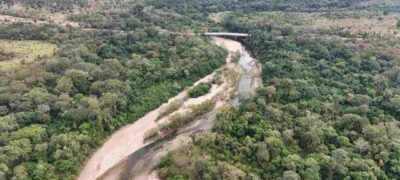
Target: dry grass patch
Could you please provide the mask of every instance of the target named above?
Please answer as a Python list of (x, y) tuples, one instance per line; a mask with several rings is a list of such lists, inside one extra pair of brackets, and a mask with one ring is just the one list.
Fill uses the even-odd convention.
[(311, 22), (311, 20), (307, 18), (306, 19), (307, 15), (302, 13), (280, 12), (256, 12), (258, 13), (254, 13), (247, 15), (251, 20), (254, 23), (262, 24), (267, 23), (272, 23), (276, 25), (292, 25), (296, 26), (303, 25), (309, 25)]
[(216, 23), (220, 23), (227, 17), (232, 13), (229, 11), (223, 11), (225, 12), (211, 13), (208, 18), (214, 22)]
[(0, 62), (0, 69), (5, 70), (12, 68), (18, 67), (22, 64), (29, 63), (40, 57), (49, 57), (53, 56), (53, 55), (56, 50), (57, 46), (53, 44), (40, 41), (20, 41), (4, 40), (0, 40), (0, 51), (7, 54), (12, 54), (9, 59), (5, 59)]
[(314, 19), (312, 25), (313, 28), (330, 29), (330, 28), (339, 29), (349, 30), (350, 32), (357, 33), (364, 33), (386, 35), (397, 36), (399, 32), (396, 26), (397, 22), (399, 18), (400, 14), (381, 15), (377, 16), (378, 15), (364, 14), (359, 17), (352, 17), (336, 18), (332, 18), (324, 17), (322, 14), (316, 13), (309, 16), (309, 18)]

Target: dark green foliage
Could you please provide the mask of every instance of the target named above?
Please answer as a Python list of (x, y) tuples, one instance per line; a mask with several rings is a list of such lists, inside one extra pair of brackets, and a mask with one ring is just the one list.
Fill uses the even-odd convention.
[(209, 74), (225, 62), (226, 53), (206, 40), (199, 37), (186, 37), (169, 33), (159, 33), (152, 28), (124, 33), (83, 32), (76, 29), (63, 29), (50, 26), (38, 26), (30, 24), (1, 24), (0, 29), (0, 38), (16, 40), (42, 40), (55, 43), (59, 46), (55, 59), (41, 59), (40, 63), (21, 68), (16, 71), (0, 78), (0, 178), (11, 179), (74, 179), (77, 173), (85, 161), (102, 140), (119, 127), (132, 122), (158, 106), (202, 77)]
[(193, 98), (199, 97), (206, 94), (210, 91), (211, 87), (211, 83), (201, 83), (199, 84), (189, 91), (189, 96)]
[[(82, 31), (78, 29), (64, 29), (53, 25), (13, 24), (0, 24), (0, 39), (25, 40), (42, 40), (57, 44), (59, 48), (54, 59), (43, 58), (35, 65), (26, 66), (8, 74), (0, 72), (0, 179), (74, 179), (81, 166), (99, 144), (117, 128), (134, 121), (223, 64), (227, 54), (203, 38), (175, 33), (160, 29), (176, 30), (191, 29), (198, 31), (227, 29), (236, 32), (249, 32), (253, 35), (249, 44), (263, 65), (263, 77), (265, 88), (260, 89), (254, 98), (243, 102), (239, 107), (226, 109), (218, 115), (213, 132), (200, 137), (193, 137), (193, 143), (165, 157), (158, 166), (160, 178), (168, 179), (400, 179), (399, 124), (397, 120), (400, 116), (400, 69), (389, 54), (377, 50), (361, 49), (357, 46), (334, 41), (327, 41), (297, 33), (297, 29), (268, 22), (260, 23), (235, 17), (247, 12), (266, 11), (323, 11), (327, 8), (346, 8), (369, 0), (332, 1), (328, 0), (248, 1), (218, 0), (146, 0), (146, 6), (117, 1), (106, 2), (112, 8), (86, 14), (74, 14), (68, 18), (77, 21), (84, 27), (103, 29), (98, 31)], [(85, 8), (89, 6), (87, 0), (2, 0), (10, 6), (17, 2), (28, 8), (44, 8), (53, 11), (72, 11), (75, 5)], [(198, 115), (202, 115), (213, 106), (206, 104), (198, 107), (188, 116), (180, 116), (166, 128), (175, 129), (191, 121)], [(229, 17), (218, 26), (208, 26), (208, 14), (222, 11), (234, 11)], [(375, 1), (356, 8), (372, 8), (376, 10), (398, 11), (398, 3), (385, 3), (377, 5)], [(348, 31), (316, 31), (317, 36), (326, 34), (352, 37)], [(210, 85), (196, 87), (195, 98), (209, 91)], [(300, 24), (297, 19), (287, 16), (288, 24)]]
[(134, 14), (129, 14), (131, 13), (125, 11), (115, 12), (109, 12), (105, 11), (105, 12), (94, 13), (88, 14), (73, 14), (68, 17), (69, 19), (73, 21), (80, 22), (80, 25), (87, 28), (111, 29), (119, 30), (117, 29), (123, 30), (134, 29), (142, 27), (145, 24), (141, 22), (141, 20), (137, 18), (136, 13)]
[(93, 28), (119, 30), (128, 30), (143, 29), (144, 27), (148, 27), (155, 26), (174, 31), (200, 31), (201, 29), (205, 29), (205, 21), (197, 21), (187, 16), (183, 16), (175, 12), (165, 11), (160, 10), (142, 6), (133, 2), (126, 2), (127, 4), (122, 6), (118, 10), (108, 11), (102, 11), (86, 14), (70, 14), (67, 19), (78, 22), (82, 27), (89, 28)]
[(212, 13), (226, 11), (239, 11), (245, 13), (260, 11), (317, 11), (324, 8), (342, 8), (349, 7), (359, 2), (367, 1), (369, 0), (354, 0), (342, 1), (320, 0), (310, 0), (306, 1), (302, 0), (285, 0), (287, 1), (275, 0), (266, 1), (260, 0), (245, 1), (227, 0), (149, 0), (148, 4), (155, 6), (157, 8), (167, 8), (172, 9), (179, 13), (191, 16), (194, 19), (202, 19), (207, 18), (208, 13)]
[(290, 35), (277, 37), (274, 33), (258, 31), (252, 31), (251, 47), (263, 65), (262, 72), (265, 88), (259, 89), (256, 96), (252, 99), (244, 102), (238, 107), (233, 107), (224, 111), (218, 115), (212, 133), (194, 138), (192, 144), (170, 154), (163, 159), (158, 168), (161, 178), (182, 177), (194, 179), (338, 179), (398, 179), (400, 139), (400, 125), (397, 120), (400, 116), (398, 110), (400, 102), (399, 85), (396, 75), (400, 72), (393, 59), (382, 56), (378, 50), (372, 49), (367, 52), (340, 42), (305, 37), (294, 32)]
[(30, 24), (18, 23), (14, 23), (16, 24), (0, 24), (0, 39), (4, 39), (23, 40), (48, 40), (54, 37), (60, 30), (60, 28), (51, 25), (37, 26)]

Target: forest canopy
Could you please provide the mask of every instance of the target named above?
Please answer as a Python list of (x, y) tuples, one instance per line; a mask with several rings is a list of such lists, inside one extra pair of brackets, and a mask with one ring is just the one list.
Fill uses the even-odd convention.
[(263, 78), (265, 87), (258, 90), (257, 95), (244, 101), (239, 107), (231, 107), (218, 115), (212, 133), (193, 138), (193, 143), (167, 155), (158, 166), (158, 172), (161, 178), (184, 179), (336, 179), (399, 179), (400, 133), (400, 124), (397, 120), (400, 116), (398, 112), (399, 89), (397, 77), (398, 68), (390, 58), (377, 54), (362, 54), (359, 49), (348, 47), (342, 43), (291, 35), (278, 39), (274, 34), (261, 31), (252, 31), (251, 47), (263, 65)]
[[(239, 106), (225, 108), (218, 114), (212, 131), (204, 134), (191, 136), (192, 142), (166, 155), (156, 167), (160, 179), (400, 179), (400, 90), (399, 41), (396, 37), (398, 20), (391, 24), (384, 20), (400, 8), (399, 2), (391, 0), (383, 2), (367, 0), (268, 0), (146, 0), (141, 2), (116, 0), (1, 0), (1, 7), (7, 16), (23, 14), (20, 18), (26, 18), (24, 11), (42, 11), (52, 16), (54, 12), (61, 14), (61, 19), (77, 22), (78, 27), (62, 26), (53, 22), (27, 22), (1, 21), (0, 26), (0, 39), (18, 41), (36, 40), (57, 46), (52, 55), (36, 57), (32, 63), (24, 64), (11, 71), (0, 69), (0, 179), (24, 180), (61, 179), (74, 179), (92, 152), (112, 133), (119, 128), (140, 118), (195, 82), (224, 64), (228, 53), (212, 44), (208, 38), (200, 36), (193, 32), (219, 31), (242, 32), (252, 34), (251, 38), (241, 40), (261, 64), (263, 85), (253, 96), (243, 96)], [(314, 17), (326, 18), (324, 22), (336, 22), (350, 17), (370, 21), (373, 25), (385, 21), (386, 27), (377, 27), (391, 35), (387, 36), (374, 32), (363, 32), (351, 27), (353, 21), (345, 21), (346, 27), (332, 26), (328, 28), (314, 27)], [(202, 84), (192, 89), (192, 97), (203, 95), (210, 90), (211, 84)], [(194, 115), (178, 117), (176, 128), (194, 120)], [(0, 62), (15, 55), (0, 49)], [(208, 103), (199, 109), (213, 108)], [(110, 5), (105, 8), (95, 3), (104, 3)]]
[(75, 29), (64, 29), (50, 25), (19, 24), (0, 24), (1, 39), (18, 40), (38, 40), (50, 42), (58, 45), (58, 49), (52, 58), (45, 57), (37, 59), (38, 63), (22, 66), (14, 72), (4, 72), (0, 81), (0, 179), (73, 179), (80, 168), (92, 152), (102, 141), (106, 137), (120, 126), (133, 122), (191, 84), (198, 79), (210, 73), (225, 62), (226, 53), (206, 40), (199, 37), (188, 37), (172, 34), (168, 32), (160, 33), (151, 28), (124, 33), (82, 32)]
[[(166, 155), (157, 166), (158, 174), (161, 179), (400, 179), (400, 129), (398, 100), (400, 99), (398, 77), (399, 70), (397, 54), (390, 53), (389, 48), (398, 47), (399, 40), (393, 39), (386, 39), (373, 34), (365, 34), (337, 29), (323, 30), (314, 30), (298, 28), (306, 22), (289, 14), (282, 19), (263, 19), (253, 12), (248, 14), (232, 13), (219, 22), (229, 31), (251, 33), (251, 38), (245, 42), (262, 64), (262, 75), (264, 87), (259, 89), (253, 97), (244, 98), (240, 106), (227, 108), (218, 115), (212, 132), (192, 137), (192, 143)], [(198, 12), (207, 13), (220, 11), (207, 10), (207, 5), (198, 2), (199, 6), (193, 6), (196, 10), (184, 12), (194, 15)], [(175, 4), (169, 8), (181, 9), (181, 4)], [(360, 41), (353, 40), (355, 37), (365, 37)], [(379, 44), (373, 39), (381, 38)], [(221, 8), (232, 6), (232, 3)], [(336, 36), (341, 38), (331, 38)]]

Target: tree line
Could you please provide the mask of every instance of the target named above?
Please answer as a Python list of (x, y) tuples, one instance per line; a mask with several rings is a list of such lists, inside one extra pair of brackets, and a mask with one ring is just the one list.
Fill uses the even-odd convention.
[(157, 29), (150, 27), (133, 31), (128, 33), (92, 32), (83, 32), (77, 29), (65, 29), (51, 25), (17, 24), (0, 24), (0, 38), (14, 40), (41, 40), (56, 44), (58, 49), (52, 58), (43, 57), (33, 64), (23, 66), (12, 72), (1, 72), (0, 85), (0, 179), (74, 179), (76, 174), (93, 151), (111, 133), (118, 128), (128, 123), (132, 123), (137, 119), (158, 106), (200, 78), (212, 72), (225, 62), (226, 53), (216, 46), (212, 45), (207, 39), (178, 35), (167, 32), (160, 33)]
[[(218, 115), (212, 132), (204, 135), (192, 136), (192, 143), (166, 155), (157, 166), (157, 171), (161, 179), (330, 179), (400, 179), (400, 125), (399, 120), (400, 96), (398, 76), (400, 71), (394, 55), (381, 50), (393, 46), (385, 41), (376, 47), (365, 48), (338, 40), (331, 40), (305, 35), (286, 26), (281, 26), (271, 23), (260, 24), (247, 19), (251, 22), (228, 19), (225, 23), (229, 29), (239, 28), (241, 32), (250, 32), (252, 36), (248, 44), (262, 64), (262, 75), (264, 87), (259, 89), (255, 96), (242, 100), (240, 107), (230, 107), (224, 110)], [(340, 32), (322, 32), (314, 31), (320, 35)]]

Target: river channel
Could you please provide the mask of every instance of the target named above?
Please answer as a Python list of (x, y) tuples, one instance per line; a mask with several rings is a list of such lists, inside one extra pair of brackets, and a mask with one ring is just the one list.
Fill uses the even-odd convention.
[[(160, 157), (171, 151), (176, 149), (182, 145), (191, 142), (191, 134), (200, 134), (211, 130), (217, 113), (226, 105), (231, 105), (235, 106), (239, 104), (240, 100), (239, 96), (246, 95), (251, 95), (261, 84), (261, 80), (260, 75), (261, 69), (258, 61), (254, 59), (241, 43), (229, 39), (219, 38), (214, 38), (213, 42), (219, 46), (228, 50), (229, 54), (225, 66), (219, 69), (231, 70), (237, 73), (239, 78), (233, 86), (235, 88), (228, 88), (228, 84), (222, 84), (218, 86), (214, 85), (210, 93), (201, 97), (193, 99), (187, 99), (187, 92), (183, 92), (171, 99), (185, 99), (185, 103), (176, 111), (184, 113), (188, 106), (198, 104), (215, 97), (222, 96), (227, 96), (227, 94), (235, 94), (232, 98), (217, 101), (215, 108), (202, 117), (199, 117), (191, 123), (183, 127), (174, 133), (165, 136), (153, 142), (147, 143), (143, 141), (143, 133), (152, 127), (156, 127), (157, 123), (156, 119), (161, 107), (149, 113), (132, 125), (128, 125), (115, 133), (93, 156), (89, 161), (78, 179), (87, 180), (95, 179), (108, 180), (129, 180), (133, 179), (146, 180), (158, 179), (153, 167), (159, 162)], [(217, 73), (215, 72), (195, 83), (196, 84), (209, 81)], [(240, 53), (240, 58), (238, 62), (232, 62), (233, 53)], [(141, 141), (140, 143), (133, 141)]]

